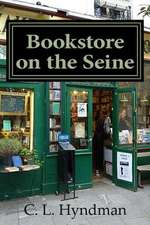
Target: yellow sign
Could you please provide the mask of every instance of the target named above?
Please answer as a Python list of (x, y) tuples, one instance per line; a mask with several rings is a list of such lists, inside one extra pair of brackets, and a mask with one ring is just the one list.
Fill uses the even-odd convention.
[(146, 60), (150, 60), (150, 33), (144, 33), (144, 59)]

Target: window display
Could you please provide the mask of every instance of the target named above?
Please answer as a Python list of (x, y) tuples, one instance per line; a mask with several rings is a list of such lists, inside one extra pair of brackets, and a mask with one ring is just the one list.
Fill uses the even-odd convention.
[(150, 64), (149, 62), (145, 62), (144, 65), (144, 71), (145, 81), (143, 82), (137, 83), (138, 105), (137, 116), (137, 142), (140, 143), (150, 143)]
[(33, 98), (34, 96), (32, 91), (23, 89), (16, 89), (6, 88), (0, 90), (0, 138), (7, 137), (14, 137), (19, 139), (22, 143), (22, 144), (31, 149), (33, 148)]
[(132, 118), (131, 95), (128, 93), (122, 93), (120, 94), (119, 95), (120, 104), (119, 111), (119, 143), (122, 144), (131, 144), (132, 142)]
[(87, 128), (88, 120), (88, 93), (89, 92), (85, 91), (74, 90), (70, 92), (71, 100), (71, 112), (70, 110), (71, 116), (71, 122), (70, 120), (71, 126), (71, 141), (74, 146), (78, 149), (83, 149), (87, 148), (88, 144), (88, 126)]

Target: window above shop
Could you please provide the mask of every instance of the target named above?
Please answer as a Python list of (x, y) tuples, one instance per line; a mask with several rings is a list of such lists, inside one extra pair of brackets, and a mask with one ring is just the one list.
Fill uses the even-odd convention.
[(130, 6), (124, 7), (126, 6), (120, 6), (116, 4), (103, 2), (96, 0), (94, 2), (94, 6), (95, 16), (98, 17), (105, 17), (106, 19), (110, 18), (108, 19), (121, 20), (127, 20), (131, 19), (131, 8)]

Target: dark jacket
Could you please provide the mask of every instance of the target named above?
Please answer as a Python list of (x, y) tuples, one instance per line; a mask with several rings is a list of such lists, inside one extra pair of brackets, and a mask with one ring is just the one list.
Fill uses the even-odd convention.
[(96, 127), (93, 139), (93, 144), (94, 150), (101, 148), (99, 147), (103, 145), (104, 141), (104, 135), (105, 137), (104, 128), (104, 120), (102, 119), (98, 119), (96, 125)]
[(125, 130), (129, 130), (129, 127), (126, 120), (124, 119), (120, 119), (119, 124), (119, 129), (120, 131)]

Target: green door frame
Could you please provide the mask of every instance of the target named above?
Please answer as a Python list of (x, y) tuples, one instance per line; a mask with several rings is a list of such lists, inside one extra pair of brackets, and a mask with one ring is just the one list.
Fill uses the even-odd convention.
[[(92, 129), (91, 129), (93, 125), (92, 123), (93, 111), (93, 89), (98, 89), (111, 90), (113, 93), (117, 85), (109, 84), (103, 85), (103, 83), (96, 83), (92, 82), (91, 81), (92, 85), (89, 84), (89, 85), (82, 82), (71, 82), (66, 85), (65, 83), (61, 84), (63, 85), (62, 88), (63, 93), (62, 96), (62, 103), (63, 101), (62, 107), (62, 111), (63, 123), (62, 130), (65, 132), (69, 133), (70, 123), (70, 97), (69, 92), (72, 90), (82, 90), (90, 92), (88, 100), (89, 108), (89, 114), (91, 114), (89, 117), (89, 126), (88, 126), (90, 130), (89, 131), (90, 135), (89, 138), (92, 138)], [(85, 155), (85, 157), (86, 157), (88, 153), (91, 158), (92, 160), (92, 143), (90, 144), (90, 148), (86, 150), (84, 149), (76, 151), (76, 156), (78, 156), (82, 154), (82, 156)], [(92, 161), (91, 159), (91, 164), (88, 165), (89, 168), (90, 166), (91, 174), (90, 181), (92, 184)]]
[[(125, 187), (123, 188), (128, 188), (133, 190), (136, 191), (137, 187), (137, 173), (136, 169), (137, 167), (137, 163), (136, 156), (137, 158), (136, 138), (136, 90), (134, 87), (128, 88), (119, 88), (116, 84), (112, 85), (106, 85), (102, 83), (93, 84), (86, 84), (82, 82), (65, 82), (61, 85), (63, 86), (62, 90), (63, 90), (62, 98), (63, 104), (64, 102), (62, 109), (63, 123), (62, 130), (67, 132), (68, 130), (69, 132), (69, 125), (68, 121), (69, 115), (67, 112), (69, 105), (69, 100), (67, 96), (67, 92), (68, 88), (70, 90), (74, 88), (77, 89), (91, 89), (92, 92), (93, 89), (99, 89), (112, 90), (113, 96), (112, 100), (113, 112), (112, 125), (113, 123), (113, 161), (112, 165), (113, 169), (112, 182), (113, 182), (117, 185)], [(126, 92), (132, 93), (132, 97), (133, 115), (134, 120), (133, 123), (133, 131), (134, 129), (133, 136), (133, 144), (132, 149), (134, 149), (133, 154), (133, 171), (134, 177), (133, 181), (132, 186), (127, 184), (123, 182), (118, 182), (116, 174), (117, 168), (117, 155), (116, 146), (118, 146), (118, 129), (116, 129), (117, 117), (119, 110), (118, 106), (119, 100), (117, 94), (122, 91), (128, 93)], [(93, 95), (91, 93), (91, 99), (88, 104), (92, 103), (92, 97)], [(90, 107), (92, 110), (92, 105)], [(92, 122), (92, 117), (91, 120)]]
[[(83, 90), (88, 92), (88, 115), (87, 113), (88, 121), (88, 132), (87, 130), (88, 136), (88, 149), (80, 149), (77, 151), (90, 151), (91, 153), (92, 149), (92, 128), (91, 130), (92, 125), (92, 121), (90, 115), (94, 114), (93, 113), (93, 109), (91, 104), (90, 104), (92, 101), (92, 90), (90, 88), (74, 87), (70, 87), (66, 90), (68, 91), (67, 96), (67, 101), (69, 104), (67, 106), (67, 118), (70, 118), (71, 118), (70, 113), (70, 106), (71, 100), (70, 96), (71, 97), (69, 93), (73, 90), (75, 89), (77, 91), (83, 91)], [(69, 133), (70, 131), (70, 119), (67, 121), (66, 132)]]
[[(137, 114), (136, 116), (137, 109), (137, 105), (136, 88), (132, 87), (127, 87), (129, 88), (117, 88), (114, 93), (114, 96), (113, 101), (114, 99), (113, 106), (113, 122), (115, 125), (116, 129), (113, 130), (113, 139), (114, 143), (113, 148), (113, 181), (116, 185), (121, 186), (128, 189), (135, 191), (137, 190), (137, 125), (136, 127), (137, 121)], [(131, 100), (132, 110), (132, 120), (133, 140), (132, 144), (128, 145), (119, 145), (119, 94), (121, 94), (122, 93), (127, 93), (131, 94), (132, 102)], [(117, 152), (130, 153), (132, 154), (132, 171), (133, 177), (132, 182), (130, 182), (123, 180), (117, 178)]]

